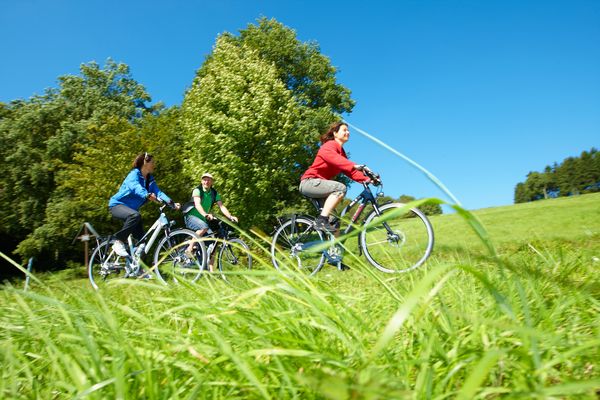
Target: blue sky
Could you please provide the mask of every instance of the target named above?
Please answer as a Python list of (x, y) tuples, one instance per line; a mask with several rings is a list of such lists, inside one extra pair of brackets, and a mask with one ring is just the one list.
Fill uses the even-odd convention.
[[(54, 0), (1, 0), (0, 5), (0, 102), (42, 94), (45, 88), (57, 86), (56, 79), (61, 75), (78, 73), (79, 64), (95, 60), (101, 64), (109, 57), (129, 65), (135, 79), (146, 86), (153, 99), (171, 105), (181, 104), (184, 92), (221, 32), (236, 33), (261, 16), (272, 17), (295, 30), (301, 41), (316, 41), (338, 69), (338, 81), (349, 88), (357, 104), (352, 114), (344, 116), (349, 122), (381, 140), (422, 165), (441, 180), (466, 208), (473, 209), (512, 204), (515, 184), (525, 179), (527, 173), (600, 145), (600, 0), (534, 1), (427, 0), (368, 1), (252, 1)], [(383, 173), (386, 194), (397, 196), (401, 194), (448, 199), (433, 183), (404, 161), (355, 132), (345, 147), (353, 159)], [(349, 193), (357, 194), (356, 184)]]

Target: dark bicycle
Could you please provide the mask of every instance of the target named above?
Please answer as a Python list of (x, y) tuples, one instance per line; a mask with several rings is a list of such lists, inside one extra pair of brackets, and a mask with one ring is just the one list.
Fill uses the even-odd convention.
[(226, 280), (227, 273), (244, 270), (248, 270), (252, 268), (252, 256), (249, 247), (242, 239), (235, 236), (235, 230), (227, 223), (219, 219), (216, 219), (209, 222), (212, 233), (208, 235), (200, 237), (198, 241), (202, 246), (193, 249), (199, 253), (194, 258), (199, 258), (203, 256), (202, 251), (206, 253), (201, 271), (208, 271), (210, 262), (216, 255), (217, 261), (217, 266), (224, 280)]
[[(378, 204), (378, 198), (383, 196), (383, 184), (379, 175), (365, 167), (361, 171), (370, 179), (370, 183), (363, 183), (364, 190), (344, 208), (339, 217), (330, 217), (331, 223), (339, 226), (340, 221), (358, 203), (358, 207), (352, 216), (348, 225), (342, 232), (344, 236), (360, 226), (361, 231), (358, 235), (358, 252), (365, 255), (369, 263), (381, 271), (388, 273), (400, 273), (414, 270), (423, 264), (430, 255), (434, 244), (433, 228), (424, 213), (417, 208), (407, 208), (403, 203), (394, 203)], [(337, 243), (335, 235), (315, 228), (315, 217), (297, 214), (281, 219), (274, 235), (271, 246), (272, 261), (276, 269), (291, 268), (310, 275), (317, 273), (326, 261), (342, 269), (343, 252), (346, 247), (343, 240)], [(361, 215), (369, 204), (373, 209), (362, 222), (358, 222)], [(319, 212), (322, 199), (309, 198)], [(377, 187), (377, 191), (373, 195), (370, 185)]]

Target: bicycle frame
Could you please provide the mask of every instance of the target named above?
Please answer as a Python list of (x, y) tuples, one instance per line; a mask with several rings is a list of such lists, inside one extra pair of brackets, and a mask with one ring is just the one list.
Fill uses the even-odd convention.
[(345, 235), (349, 233), (353, 230), (355, 225), (368, 203), (371, 204), (378, 215), (380, 214), (379, 207), (377, 203), (376, 199), (371, 190), (368, 184), (363, 183), (364, 190), (353, 200), (344, 208), (340, 214), (340, 218), (346, 215), (356, 204), (360, 202), (359, 206), (352, 216), (350, 222), (346, 228), (343, 233)]
[[(355, 229), (357, 221), (358, 221), (367, 205), (371, 204), (375, 212), (379, 216), (381, 213), (376, 198), (380, 194), (374, 195), (368, 183), (362, 183), (364, 190), (355, 198), (342, 210), (338, 219), (340, 219), (347, 214), (358, 204), (358, 207), (352, 216), (348, 225), (341, 234), (344, 236), (350, 233)], [(395, 234), (386, 221), (382, 223), (389, 235), (395, 235)], [(321, 207), (317, 199), (311, 199), (317, 211), (320, 211)], [(310, 242), (305, 244), (304, 249), (309, 248), (318, 243), (319, 242), (314, 243)], [(327, 251), (323, 251), (329, 260), (330, 257)], [(359, 247), (359, 253), (362, 253), (360, 246)], [(329, 233), (331, 239), (333, 234)], [(292, 218), (297, 217), (294, 214)]]
[(207, 241), (213, 241), (210, 245), (206, 247), (207, 252), (207, 256), (209, 259), (214, 251), (216, 253), (218, 246), (228, 246), (229, 235), (229, 231), (225, 228), (219, 227), (213, 234), (202, 237)]
[[(352, 216), (350, 222), (343, 232), (343, 236), (353, 231), (357, 222), (361, 216), (366, 206), (370, 203), (377, 214), (380, 215), (379, 205), (377, 202), (376, 197), (367, 183), (363, 183), (364, 190), (346, 206), (341, 212), (339, 218), (340, 219), (350, 212), (358, 203), (358, 207)], [(316, 209), (320, 211), (321, 207), (316, 199), (311, 199)], [(385, 222), (384, 224), (387, 230), (391, 233), (389, 226)]]
[[(151, 248), (161, 232), (165, 232), (167, 236), (169, 233), (169, 229), (172, 223), (167, 217), (163, 210), (166, 205), (162, 205), (160, 208), (161, 213), (159, 217), (144, 235), (138, 243), (138, 247), (145, 242), (145, 246), (142, 252), (137, 257), (141, 258), (148, 253), (149, 249)], [(147, 240), (148, 236), (150, 238)], [(132, 254), (134, 253), (132, 250)]]

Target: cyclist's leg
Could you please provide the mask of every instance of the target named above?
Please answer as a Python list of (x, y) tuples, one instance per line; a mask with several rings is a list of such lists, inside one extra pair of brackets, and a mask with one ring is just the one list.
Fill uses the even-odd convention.
[(337, 191), (330, 194), (325, 201), (320, 215), (324, 217), (328, 217), (335, 208), (342, 200), (345, 194), (345, 189), (343, 192)]
[(193, 215), (188, 214), (184, 216), (185, 225), (189, 229), (195, 231), (200, 237), (208, 233), (209, 233), (209, 227), (207, 223), (201, 219)]
[(141, 239), (143, 236), (142, 218), (139, 212), (124, 205), (119, 204), (110, 208), (110, 212), (114, 218), (118, 219), (124, 222), (122, 229), (113, 235), (118, 239), (125, 244), (130, 233), (137, 240)]
[[(190, 229), (195, 231), (199, 238), (207, 235), (211, 235), (213, 232), (209, 227), (208, 223), (197, 217), (192, 215), (187, 214), (184, 218), (186, 226)], [(208, 263), (209, 271), (213, 273), (214, 267), (214, 259), (215, 251), (211, 251)], [(191, 252), (193, 251), (193, 242), (186, 251)]]
[(320, 215), (317, 219), (317, 226), (331, 231), (336, 230), (329, 223), (328, 218), (331, 213), (343, 198), (347, 190), (346, 186), (342, 183), (336, 181), (313, 178), (309, 178), (301, 181), (299, 189), (302, 194), (308, 197), (319, 199), (325, 199)]

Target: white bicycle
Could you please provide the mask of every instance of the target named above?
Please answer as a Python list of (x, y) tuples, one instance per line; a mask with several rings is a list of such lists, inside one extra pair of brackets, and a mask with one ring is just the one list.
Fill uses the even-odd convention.
[[(194, 282), (199, 278), (206, 259), (206, 248), (203, 242), (197, 242), (196, 251), (192, 256), (185, 253), (187, 243), (199, 240), (194, 231), (186, 229), (170, 230), (175, 222), (168, 219), (164, 211), (167, 204), (160, 202), (160, 216), (138, 243), (134, 243), (130, 236), (129, 244), (129, 255), (121, 256), (113, 250), (113, 244), (117, 240), (113, 237), (96, 238), (97, 246), (92, 253), (88, 267), (88, 274), (92, 286), (97, 289), (102, 285), (115, 278), (149, 278), (155, 276), (159, 281), (166, 282), (172, 280), (182, 280)], [(143, 268), (143, 260), (159, 237), (161, 237), (154, 251), (151, 268), (145, 272)]]

